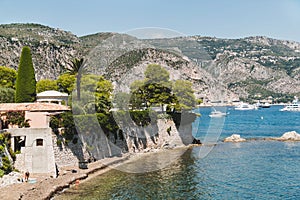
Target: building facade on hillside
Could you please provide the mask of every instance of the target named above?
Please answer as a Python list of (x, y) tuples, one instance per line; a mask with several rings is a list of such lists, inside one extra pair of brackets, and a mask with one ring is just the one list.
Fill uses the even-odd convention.
[[(56, 178), (56, 171), (55, 162), (52, 139), (52, 131), (49, 125), (51, 115), (59, 114), (59, 113), (70, 110), (70, 108), (66, 106), (52, 103), (6, 103), (4, 104), (0, 104), (1, 120), (2, 128), (6, 128), (9, 133), (11, 133), (11, 147), (14, 152), (18, 152), (17, 157), (15, 163), (15, 167), (19, 170), (24, 172), (28, 170), (31, 173), (46, 173)], [(30, 127), (28, 128), (19, 128), (11, 124), (7, 124), (8, 118), (9, 113), (24, 113), (25, 119), (28, 123)]]

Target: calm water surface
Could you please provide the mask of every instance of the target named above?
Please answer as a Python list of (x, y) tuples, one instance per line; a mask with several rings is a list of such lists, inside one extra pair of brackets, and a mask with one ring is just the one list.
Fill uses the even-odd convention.
[[(161, 170), (152, 172), (139, 174), (127, 173), (116, 170), (112, 170), (102, 175), (80, 184), (78, 188), (69, 189), (63, 194), (54, 199), (128, 199), (132, 200), (147, 199), (240, 199), (300, 199), (300, 142), (288, 142), (266, 141), (261, 140), (242, 143), (225, 143), (219, 142), (205, 158), (199, 158), (199, 152), (201, 147), (196, 147), (186, 152), (167, 167)], [(230, 108), (227, 110), (230, 114), (226, 118), (219, 141), (223, 138), (235, 133), (239, 134), (243, 137), (247, 138), (268, 137), (276, 137), (281, 136), (284, 132), (294, 130), (300, 132), (299, 122), (300, 118), (300, 113), (278, 112), (280, 107), (274, 106), (269, 109), (265, 109), (253, 111), (236, 111)], [(203, 108), (199, 110), (203, 116), (194, 123), (194, 135), (200, 138), (206, 135), (211, 120), (208, 116), (211, 108)]]

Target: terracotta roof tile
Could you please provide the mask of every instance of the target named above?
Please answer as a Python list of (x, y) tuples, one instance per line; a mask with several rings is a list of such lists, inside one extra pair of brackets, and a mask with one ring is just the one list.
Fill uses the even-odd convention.
[(67, 106), (51, 103), (1, 103), (0, 106), (0, 111), (66, 111), (71, 109)]

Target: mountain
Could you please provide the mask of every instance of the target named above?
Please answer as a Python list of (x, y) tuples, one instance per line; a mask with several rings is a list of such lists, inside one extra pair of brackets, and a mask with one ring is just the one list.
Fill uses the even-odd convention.
[(55, 79), (74, 57), (94, 58), (100, 47), (107, 53), (112, 46), (108, 43), (104, 46), (103, 42), (114, 37), (129, 40), (118, 45), (123, 46), (137, 46), (124, 52), (110, 53), (115, 60), (110, 60), (111, 64), (102, 72), (116, 84), (124, 81), (128, 84), (137, 78), (143, 78), (143, 71), (148, 64), (155, 62), (164, 66), (170, 71), (171, 79), (175, 79), (179, 77), (192, 81), (198, 97), (203, 97), (212, 100), (217, 100), (220, 93), (228, 99), (234, 99), (240, 97), (246, 99), (264, 98), (268, 96), (284, 99), (300, 94), (300, 43), (291, 41), (279, 40), (260, 36), (237, 39), (223, 39), (211, 37), (194, 36), (174, 38), (145, 40), (138, 40), (132, 37), (115, 33), (100, 33), (79, 37), (69, 32), (37, 24), (8, 24), (0, 26), (0, 65), (8, 66), (15, 69), (17, 68), (22, 47), (26, 45), (31, 48), (36, 74), (38, 80), (45, 78)]
[(54, 29), (46, 26), (35, 24), (9, 24), (9, 25), (0, 25), (0, 47), (1, 51), (0, 58), (0, 65), (2, 65), (17, 69), (20, 55), (22, 47), (26, 45), (31, 48), (32, 56), (37, 78), (37, 79), (48, 78), (56, 78), (62, 71), (62, 67), (67, 65), (73, 57), (79, 56), (78, 48), (80, 45), (80, 41), (78, 37), (71, 33), (57, 29)]
[(222, 82), (230, 91), (237, 94), (241, 97), (248, 98), (264, 98), (271, 95), (278, 98), (286, 95), (291, 96), (300, 92), (300, 82), (299, 78), (300, 62), (300, 43), (290, 41), (278, 40), (265, 37), (251, 37), (240, 39), (221, 39), (209, 37), (191, 36), (192, 37), (157, 40), (149, 40), (150, 43), (165, 48), (177, 48), (185, 55), (216, 78), (218, 82)]

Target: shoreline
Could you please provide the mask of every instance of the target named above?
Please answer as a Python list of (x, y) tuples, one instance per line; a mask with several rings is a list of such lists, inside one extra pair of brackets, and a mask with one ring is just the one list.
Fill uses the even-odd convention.
[[(54, 198), (62, 193), (69, 188), (76, 186), (76, 182), (78, 179), (80, 183), (87, 181), (108, 171), (112, 169), (117, 169), (118, 171), (118, 166), (133, 162), (146, 156), (150, 156), (159, 153), (163, 153), (167, 151), (177, 150), (186, 150), (197, 145), (188, 145), (186, 146), (179, 146), (173, 149), (160, 149), (152, 151), (146, 152), (132, 153), (128, 153), (124, 154), (120, 157), (105, 158), (88, 164), (88, 169), (81, 169), (77, 166), (70, 166), (62, 167), (59, 171), (59, 176), (56, 178), (50, 178), (49, 175), (41, 174), (31, 174), (29, 179), (33, 179), (37, 181), (34, 183), (25, 182), (12, 184), (0, 188), (0, 199), (11, 200), (27, 200), (38, 199), (49, 200)], [(76, 173), (71, 172), (75, 169)]]
[[(241, 143), (239, 142), (228, 142), (220, 141), (215, 144), (192, 144), (185, 146), (179, 146), (173, 149), (159, 149), (154, 151), (137, 153), (129, 153), (125, 154), (120, 157), (105, 158), (88, 164), (88, 169), (81, 169), (77, 166), (69, 166), (61, 168), (58, 178), (51, 178), (48, 176), (41, 174), (33, 174), (29, 177), (37, 181), (34, 183), (19, 183), (13, 184), (0, 188), (0, 199), (11, 200), (18, 200), (45, 199), (49, 200), (59, 195), (69, 188), (76, 186), (76, 181), (84, 182), (89, 180), (106, 172), (114, 168), (117, 169), (119, 165), (125, 164), (125, 166), (127, 162), (132, 162), (145, 156), (149, 156), (170, 150), (186, 150), (194, 147), (201, 146), (213, 146), (217, 145), (221, 143)], [(291, 142), (300, 142), (299, 140), (284, 140), (281, 138), (266, 137), (268, 138), (248, 138), (243, 142), (260, 141), (268, 141)], [(74, 169), (76, 172), (72, 172)]]
[[(123, 163), (131, 158), (131, 154), (125, 154), (121, 157), (105, 158), (92, 163), (88, 163), (88, 169), (79, 169), (78, 166), (74, 166), (64, 167), (60, 169), (60, 175), (56, 178), (50, 178), (48, 176), (41, 174), (34, 174), (30, 175), (30, 178), (36, 179), (36, 183), (31, 183), (27, 182), (12, 184), (5, 187), (0, 188), (0, 199), (11, 200), (19, 200), (44, 199), (49, 200), (63, 191), (68, 188), (72, 187), (76, 182), (76, 180), (82, 181), (86, 181), (96, 176), (106, 172), (112, 168), (110, 167), (116, 166)], [(72, 170), (77, 171), (73, 174)]]

